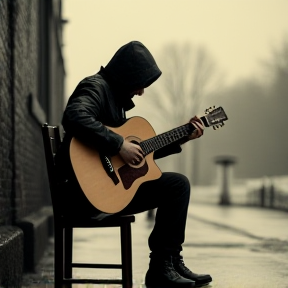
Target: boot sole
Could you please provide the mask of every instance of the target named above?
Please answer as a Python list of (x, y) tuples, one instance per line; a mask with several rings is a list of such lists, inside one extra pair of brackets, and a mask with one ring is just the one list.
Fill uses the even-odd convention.
[(198, 288), (206, 286), (210, 284), (212, 282), (208, 282), (206, 283), (196, 285), (198, 284), (196, 284), (195, 288)]
[[(154, 286), (149, 285), (145, 285), (146, 287), (147, 288), (177, 288), (177, 286), (166, 286), (168, 285), (163, 286), (153, 285)], [(191, 284), (184, 287), (184, 286), (181, 288), (194, 288), (198, 287), (194, 285), (196, 284)], [(201, 287), (200, 285), (199, 287)]]
[[(177, 288), (177, 286), (172, 287), (170, 286), (171, 287), (167, 286), (146, 286), (146, 288)], [(194, 286), (188, 286), (184, 288), (195, 288), (198, 286), (192, 285)]]

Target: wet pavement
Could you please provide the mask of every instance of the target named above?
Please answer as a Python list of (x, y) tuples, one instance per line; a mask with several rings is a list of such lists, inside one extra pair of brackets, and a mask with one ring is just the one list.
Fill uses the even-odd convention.
[[(194, 189), (191, 199), (187, 221), (186, 238), (182, 253), (186, 264), (191, 270), (197, 273), (210, 273), (214, 281), (206, 288), (288, 288), (288, 212), (235, 205), (226, 207), (220, 206), (213, 200), (208, 203), (203, 203), (209, 196), (209, 191), (200, 189)], [(77, 229), (74, 234), (75, 238), (74, 257), (75, 261), (103, 262), (107, 261), (120, 262), (120, 253), (119, 234), (118, 229), (100, 228), (102, 229)], [(153, 220), (147, 220), (147, 213), (136, 214), (136, 222), (132, 224), (133, 256), (133, 271), (134, 287), (145, 288), (144, 279), (149, 263), (149, 252), (147, 240), (153, 226)], [(52, 238), (42, 260), (38, 265), (36, 273), (24, 275), (23, 287), (48, 288), (53, 286), (53, 239)], [(91, 278), (96, 275), (100, 278), (107, 277), (120, 277), (120, 271), (92, 270), (74, 269), (74, 277)], [(107, 288), (122, 287), (118, 285), (105, 285), (79, 284), (72, 287)]]

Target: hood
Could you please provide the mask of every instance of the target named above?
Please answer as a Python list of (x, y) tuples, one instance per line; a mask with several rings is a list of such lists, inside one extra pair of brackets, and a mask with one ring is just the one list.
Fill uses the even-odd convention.
[[(114, 88), (120, 90), (122, 95), (130, 95), (130, 100), (131, 98), (130, 93), (138, 89), (146, 88), (159, 78), (162, 73), (158, 67), (152, 55), (149, 51), (141, 42), (137, 41), (131, 41), (120, 48), (104, 68), (102, 67), (101, 69), (105, 74), (109, 81), (113, 86)], [(123, 100), (127, 100), (127, 96), (123, 96)]]

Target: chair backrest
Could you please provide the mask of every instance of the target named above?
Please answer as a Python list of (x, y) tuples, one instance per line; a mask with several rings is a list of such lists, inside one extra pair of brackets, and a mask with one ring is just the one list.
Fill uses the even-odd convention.
[(58, 207), (61, 205), (60, 196), (57, 192), (59, 188), (59, 183), (57, 183), (56, 171), (55, 162), (55, 156), (59, 147), (61, 143), (60, 131), (58, 126), (50, 126), (46, 123), (42, 125), (42, 133), (43, 141), (45, 152), (46, 163), (49, 181), (51, 196), (54, 214), (56, 213), (58, 214), (60, 210)]

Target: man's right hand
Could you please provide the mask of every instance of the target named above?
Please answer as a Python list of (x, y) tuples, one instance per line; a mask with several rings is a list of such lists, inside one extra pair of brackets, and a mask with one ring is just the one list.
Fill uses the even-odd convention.
[(120, 149), (119, 153), (123, 160), (128, 164), (135, 165), (141, 162), (144, 156), (144, 153), (141, 148), (140, 145), (130, 142), (125, 139), (124, 139), (123, 143)]

